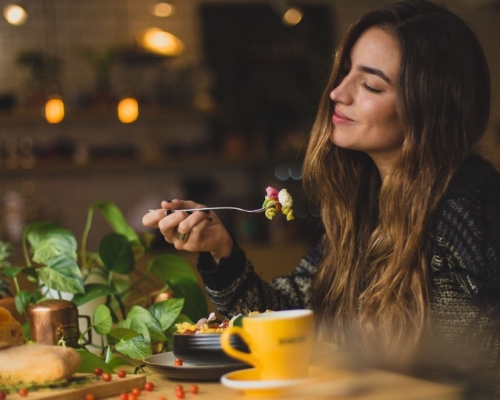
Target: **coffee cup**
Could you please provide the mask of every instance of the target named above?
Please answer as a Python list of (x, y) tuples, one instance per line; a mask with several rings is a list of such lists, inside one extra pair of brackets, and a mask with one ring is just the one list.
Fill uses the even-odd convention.
[[(246, 316), (242, 320), (242, 327), (234, 326), (225, 329), (221, 336), (221, 346), (228, 355), (254, 366), (257, 370), (262, 380), (302, 379), (308, 377), (309, 371), (309, 365), (314, 337), (314, 318), (312, 310), (300, 309), (295, 310), (275, 311)], [(233, 347), (230, 340), (232, 335), (238, 335), (247, 345), (249, 353), (242, 352)]]

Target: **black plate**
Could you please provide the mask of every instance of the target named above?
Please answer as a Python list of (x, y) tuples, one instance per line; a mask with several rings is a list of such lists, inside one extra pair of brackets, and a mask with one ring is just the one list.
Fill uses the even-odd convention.
[[(190, 364), (201, 365), (226, 364), (242, 364), (247, 367), (250, 367), (241, 361), (233, 358), (224, 352), (221, 346), (220, 341), (221, 334), (173, 334), (173, 354), (178, 358)], [(249, 351), (247, 346), (238, 335), (232, 335), (230, 341), (233, 347), (241, 351), (245, 352)]]
[(216, 364), (208, 365), (193, 365), (185, 362), (182, 366), (174, 366), (175, 357), (172, 352), (167, 352), (154, 355), (146, 358), (144, 362), (148, 368), (170, 379), (175, 380), (200, 381), (218, 381), (224, 374), (241, 369), (248, 368), (248, 364), (232, 364), (220, 365)]

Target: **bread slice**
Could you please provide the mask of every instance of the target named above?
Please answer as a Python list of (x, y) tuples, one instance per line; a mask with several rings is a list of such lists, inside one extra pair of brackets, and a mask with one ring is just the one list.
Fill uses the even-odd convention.
[(51, 345), (46, 345), (33, 343), (19, 346), (11, 347), (0, 350), (0, 384), (9, 385), (15, 385), (23, 383), (32, 383), (43, 384), (71, 378), (75, 373), (81, 361), (81, 356), (74, 348)]

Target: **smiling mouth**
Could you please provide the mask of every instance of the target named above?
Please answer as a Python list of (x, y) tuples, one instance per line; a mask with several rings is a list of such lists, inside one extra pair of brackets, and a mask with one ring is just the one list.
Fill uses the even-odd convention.
[(335, 124), (350, 123), (355, 121), (351, 119), (343, 114), (339, 112), (334, 110), (334, 112), (332, 116), (332, 122)]

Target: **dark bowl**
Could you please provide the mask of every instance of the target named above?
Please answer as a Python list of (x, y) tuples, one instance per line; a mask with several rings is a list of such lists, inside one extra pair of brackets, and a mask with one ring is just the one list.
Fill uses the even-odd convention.
[[(173, 338), (173, 353), (175, 357), (182, 360), (187, 363), (197, 365), (215, 365), (238, 364), (245, 364), (240, 360), (235, 359), (225, 353), (221, 346), (220, 341), (221, 334), (182, 334), (174, 333)], [(233, 347), (244, 352), (249, 352), (247, 345), (243, 341), (238, 335), (232, 335), (230, 341)]]

